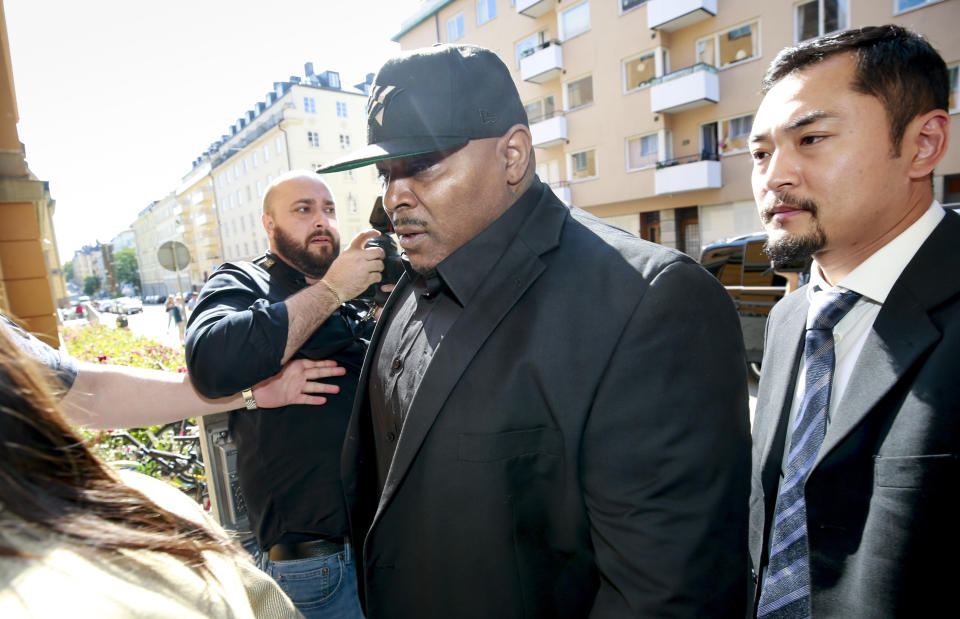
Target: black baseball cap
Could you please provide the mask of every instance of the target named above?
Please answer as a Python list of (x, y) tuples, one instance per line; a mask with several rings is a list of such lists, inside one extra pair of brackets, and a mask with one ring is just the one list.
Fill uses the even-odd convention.
[(367, 106), (368, 122), (368, 145), (317, 169), (318, 173), (340, 172), (384, 160), (444, 150), (465, 144), (470, 140), (502, 136), (515, 124), (529, 125), (527, 116), (508, 68), (494, 52), (478, 46), (440, 44), (432, 47), (412, 50), (387, 61), (380, 70), (373, 84)]

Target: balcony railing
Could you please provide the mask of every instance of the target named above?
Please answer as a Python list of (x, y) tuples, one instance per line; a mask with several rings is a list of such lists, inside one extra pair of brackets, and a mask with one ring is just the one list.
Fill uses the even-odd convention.
[(556, 181), (548, 183), (555, 195), (563, 202), (567, 205), (571, 205), (571, 189), (569, 181)]
[(651, 108), (654, 113), (664, 112), (675, 113), (698, 107), (719, 101), (719, 81), (716, 68), (706, 63), (698, 63), (692, 66), (681, 69), (651, 80), (651, 89), (650, 96)]
[(534, 147), (541, 148), (548, 148), (566, 142), (567, 138), (567, 126), (566, 119), (562, 111), (558, 110), (529, 119), (531, 133)]
[(718, 154), (711, 152), (703, 152), (699, 154), (685, 156), (657, 163), (654, 178), (656, 195), (670, 194), (709, 189), (722, 188), (722, 169)]
[(516, 0), (516, 12), (532, 18), (536, 18), (556, 9), (556, 0)]
[(537, 83), (543, 83), (558, 77), (563, 69), (562, 47), (558, 41), (550, 40), (541, 44), (536, 48), (529, 49), (527, 54), (521, 58), (521, 78), (525, 81)]
[(647, 14), (648, 28), (669, 31), (677, 30), (714, 16), (717, 14), (717, 0), (650, 0), (647, 4)]

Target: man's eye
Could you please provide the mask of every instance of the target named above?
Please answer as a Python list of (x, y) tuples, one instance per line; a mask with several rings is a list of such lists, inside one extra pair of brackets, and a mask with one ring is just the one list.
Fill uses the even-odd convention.
[(752, 158), (756, 161), (762, 161), (768, 157), (769, 157), (769, 153), (762, 151), (755, 151), (751, 152)]
[(801, 139), (801, 144), (808, 145), (817, 143), (823, 140), (825, 136), (819, 135), (811, 135), (809, 136), (803, 136)]

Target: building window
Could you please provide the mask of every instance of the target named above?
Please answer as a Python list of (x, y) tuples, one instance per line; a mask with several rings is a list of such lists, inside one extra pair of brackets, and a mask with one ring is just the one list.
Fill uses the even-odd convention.
[(283, 137), (278, 135), (275, 139), (275, 151), (278, 155), (283, 153)]
[(555, 113), (554, 97), (551, 95), (529, 103), (524, 106), (528, 117), (528, 122), (531, 124), (552, 118)]
[(713, 35), (707, 38), (697, 41), (696, 46), (697, 61), (721, 68), (731, 64), (754, 58), (759, 56), (759, 22), (752, 23)]
[(635, 170), (645, 168), (655, 165), (658, 160), (658, 134), (654, 133), (649, 135), (630, 138), (627, 141), (627, 170)]
[(519, 41), (515, 45), (516, 61), (516, 65), (519, 69), (522, 58), (534, 53), (543, 41), (544, 39), (544, 32), (540, 32), (531, 35)]
[(345, 134), (340, 134), (339, 136), (340, 148), (343, 150), (348, 150), (350, 147), (350, 136)]
[(356, 180), (354, 170), (350, 169), (352, 170), (346, 170), (344, 173), (344, 180), (348, 182), (353, 182)]
[(242, 205), (243, 204), (242, 193), (240, 190), (237, 190), (236, 195), (236, 202), (238, 206)]
[(232, 195), (228, 196), (229, 207), (227, 208), (231, 209), (234, 208), (234, 196), (231, 194)]
[(929, 4), (933, 4), (943, 1), (941, 0), (895, 0), (896, 13), (923, 6)]
[(258, 198), (263, 196), (263, 187), (262, 182), (258, 180), (257, 182), (256, 180), (256, 188)]
[(345, 102), (336, 101), (336, 107), (337, 117), (342, 118), (347, 118), (348, 114), (347, 113), (347, 106)]
[(240, 220), (240, 230), (241, 232), (245, 232), (246, 230), (246, 226), (245, 221), (244, 221), (241, 216)]
[(811, 0), (795, 6), (795, 41), (799, 42), (836, 31), (849, 28), (848, 9), (848, 0)]
[(570, 177), (575, 180), (580, 180), (594, 177), (597, 175), (595, 151), (593, 149), (570, 154), (571, 172)]
[(258, 152), (254, 151), (251, 156), (252, 158), (252, 164), (253, 168), (257, 168), (259, 164), (259, 157)]
[(269, 160), (270, 156), (269, 152), (269, 148), (267, 144), (264, 144), (263, 149), (263, 156), (264, 162), (270, 161)]
[(960, 65), (955, 65), (948, 68), (949, 78), (949, 85), (950, 89), (949, 94), (949, 103), (948, 107), (950, 113), (955, 113), (960, 112), (960, 101), (958, 101), (958, 93), (960, 93)]
[(593, 97), (592, 76), (587, 76), (568, 83), (566, 87), (567, 99), (567, 110), (573, 110), (589, 104), (593, 102)]
[(318, 132), (308, 131), (307, 133), (308, 143), (311, 148), (320, 148), (320, 140)]
[(561, 35), (563, 39), (569, 39), (590, 29), (590, 23), (589, 2), (584, 2), (576, 6), (566, 10), (561, 13), (560, 20)]
[(447, 25), (447, 38), (448, 42), (452, 42), (456, 41), (464, 36), (464, 21), (462, 13), (448, 20)]
[(316, 112), (316, 105), (314, 97), (304, 97), (304, 110), (306, 113), (315, 114)]
[(634, 8), (646, 3), (647, 0), (619, 0), (620, 8), (620, 12), (623, 13), (628, 11)]
[(246, 157), (242, 159), (242, 163), (243, 173), (245, 174), (249, 171), (248, 158), (247, 159)]
[(720, 137), (717, 145), (719, 153), (726, 154), (745, 152), (748, 148), (748, 139), (753, 121), (753, 115), (751, 114), (722, 121), (720, 128)]
[(647, 84), (656, 77), (656, 65), (654, 52), (650, 52), (637, 57), (624, 61), (623, 65), (624, 85), (624, 91), (629, 92)]
[(355, 196), (351, 192), (347, 197), (347, 202), (350, 213), (355, 214), (359, 212), (358, 202)]
[(478, 26), (483, 25), (497, 16), (496, 4), (496, 0), (477, 0), (477, 22)]

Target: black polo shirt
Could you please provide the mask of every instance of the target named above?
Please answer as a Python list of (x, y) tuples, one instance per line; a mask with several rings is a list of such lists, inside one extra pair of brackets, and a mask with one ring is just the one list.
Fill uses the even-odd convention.
[[(345, 306), (334, 312), (310, 337), (294, 358), (331, 359), (346, 369), (346, 375), (322, 380), (340, 386), (339, 394), (327, 394), (327, 403), (321, 406), (295, 405), (277, 409), (248, 411), (244, 408), (230, 413), (229, 432), (238, 449), (239, 482), (253, 530), (262, 548), (266, 549), (281, 541), (289, 543), (312, 537), (343, 537), (349, 532), (340, 477), (340, 453), (372, 324), (360, 323)], [(287, 338), (288, 318), (285, 299), (308, 285), (303, 275), (270, 253), (252, 263), (226, 263), (213, 273), (203, 289), (188, 325), (186, 352), (189, 372), (195, 388), (208, 397), (230, 396), (279, 372)]]

